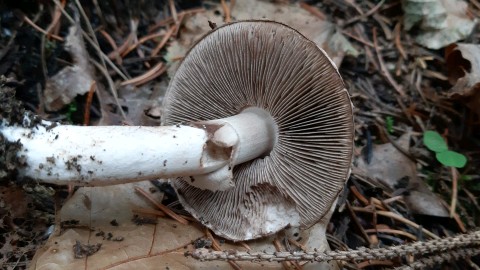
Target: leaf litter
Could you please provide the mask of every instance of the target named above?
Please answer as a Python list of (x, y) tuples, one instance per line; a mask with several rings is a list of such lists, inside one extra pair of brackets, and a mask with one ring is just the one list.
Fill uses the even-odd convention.
[[(427, 48), (441, 48), (464, 38), (476, 44), (480, 39), (477, 33), (470, 35), (480, 10), (473, 0), (469, 7), (462, 1), (419, 1), (418, 5), (436, 5), (440, 11), (417, 14), (406, 8), (409, 1), (402, 1), (405, 13), (401, 14), (400, 2), (339, 1), (335, 2), (310, 1), (299, 4), (250, 0), (221, 3), (204, 3), (203, 7), (175, 5), (167, 12), (157, 6), (145, 8), (141, 3), (132, 7), (120, 1), (114, 16), (109, 7), (102, 4), (83, 7), (93, 17), (98, 16), (97, 24), (106, 29), (104, 37), (111, 36), (114, 46), (109, 45), (98, 35), (100, 46), (105, 54), (116, 52), (114, 59), (127, 78), (118, 75), (118, 71), (96, 69), (80, 89), (44, 118), (63, 117), (65, 105), (77, 102), (81, 105), (95, 77), (97, 86), (92, 105), (79, 111), (73, 118), (82, 118), (84, 110), (92, 110), (93, 124), (157, 124), (160, 116), (162, 98), (168, 79), (164, 73), (150, 70), (164, 60), (169, 65), (168, 75), (174, 74), (174, 67), (196, 39), (209, 30), (208, 20), (220, 26), (224, 21), (250, 18), (268, 18), (289, 24), (324, 48), (332, 56), (346, 82), (356, 108), (357, 155), (351, 178), (327, 228), (331, 249), (344, 250), (361, 246), (394, 245), (462, 232), (475, 227), (478, 222), (475, 218), (480, 211), (476, 198), (479, 192), (478, 151), (472, 150), (479, 144), (472, 137), (479, 132), (477, 86), (479, 74), (475, 44), (458, 43), (448, 47), (445, 55), (438, 51), (425, 49), (410, 41), (414, 40)], [(167, 217), (134, 191), (136, 185), (155, 192), (151, 194), (161, 203), (164, 190), (158, 191), (147, 183), (124, 186), (81, 188), (68, 192), (68, 199), (58, 212), (56, 225), (46, 244), (38, 249), (31, 266), (35, 268), (83, 268), (96, 269), (146, 267), (181, 269), (241, 268), (248, 269), (266, 267), (281, 268), (285, 265), (275, 263), (241, 262), (233, 264), (222, 262), (199, 262), (183, 255), (202, 239), (218, 243), (217, 248), (228, 250), (275, 250), (273, 238), (238, 244), (222, 240), (201, 228), (193, 219), (185, 226)], [(434, 129), (448, 139), (448, 147), (468, 156), (467, 166), (459, 172), (464, 176), (458, 179), (436, 163), (434, 154), (427, 150), (421, 139), (423, 132)], [(408, 263), (399, 259), (381, 261), (367, 260), (362, 262), (346, 261), (336, 265), (351, 270), (368, 266), (377, 269)], [(58, 36), (68, 36), (69, 22), (63, 19), (53, 21), (43, 18), (35, 24)], [(278, 236), (283, 250), (299, 250), (304, 243), (296, 243), (292, 233)], [(28, 66), (13, 67), (9, 60), (0, 67), (10, 79), (28, 70)], [(53, 96), (44, 91), (45, 98), (35, 103), (26, 98), (27, 106), (42, 114), (42, 106), (47, 107)], [(99, 250), (81, 259), (74, 259), (74, 247), (97, 247), (101, 244)], [(105, 74), (109, 74), (115, 82), (119, 103), (106, 88)], [(52, 74), (59, 74), (69, 66), (47, 58), (46, 64), (57, 63), (56, 67), (49, 66)], [(449, 216), (447, 201), (454, 197), (458, 190), (453, 218)], [(18, 90), (34, 88), (32, 82), (13, 84)], [(186, 218), (191, 218), (174, 203), (168, 207)], [(475, 259), (455, 263), (459, 268), (475, 265)], [(288, 264), (288, 267), (308, 269), (309, 265)], [(86, 53), (81, 60), (93, 59), (96, 54)], [(16, 38), (2, 33), (2, 40)], [(406, 96), (400, 95), (395, 86), (399, 86)], [(20, 28), (20, 33), (32, 26), (26, 25)], [(80, 66), (71, 51), (74, 65)], [(402, 23), (409, 32), (400, 31)], [(127, 118), (121, 115), (120, 110), (125, 110)], [(51, 7), (60, 12), (59, 5)], [(459, 186), (454, 188), (453, 178)]]

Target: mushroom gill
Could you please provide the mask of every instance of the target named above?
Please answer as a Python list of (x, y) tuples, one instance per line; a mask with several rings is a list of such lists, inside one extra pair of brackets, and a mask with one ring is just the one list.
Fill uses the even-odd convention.
[(233, 169), (235, 187), (229, 190), (213, 192), (196, 188), (188, 184), (188, 179), (171, 182), (184, 206), (194, 216), (221, 236), (234, 240), (249, 240), (274, 233), (289, 225), (306, 228), (314, 224), (328, 212), (348, 178), (353, 146), (353, 123), (352, 108), (348, 93), (336, 68), (321, 49), (294, 29), (276, 22), (251, 20), (233, 23), (217, 28), (201, 39), (187, 54), (172, 80), (166, 95), (162, 120), (163, 125), (219, 119), (238, 114), (247, 107), (258, 107), (269, 113), (276, 123), (278, 132), (275, 144), (269, 155), (240, 164)]

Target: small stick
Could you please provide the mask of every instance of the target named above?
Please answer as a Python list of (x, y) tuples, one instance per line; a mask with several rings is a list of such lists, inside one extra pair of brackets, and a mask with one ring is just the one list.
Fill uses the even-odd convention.
[(342, 33), (343, 34), (361, 43), (365, 45), (373, 48), (375, 46), (370, 42), (365, 40), (347, 31), (343, 30)]
[(165, 34), (162, 32), (158, 32), (156, 33), (150, 34), (141, 38), (136, 42), (134, 44), (130, 45), (130, 47), (121, 54), (123, 58), (125, 56), (140, 45), (146, 42), (147, 41), (157, 37), (163, 36)]
[(84, 111), (84, 121), (83, 125), (86, 126), (88, 126), (90, 121), (90, 108), (92, 103), (93, 97), (93, 95), (96, 89), (96, 82), (94, 81), (92, 81), (87, 97), (87, 98)]
[(458, 179), (457, 170), (453, 167), (451, 167), (452, 181), (452, 195), (450, 207), (450, 217), (454, 217), (456, 208), (457, 201), (458, 187)]
[[(174, 22), (174, 20), (172, 17), (168, 17), (168, 18), (162, 20), (157, 23), (149, 28), (148, 31), (148, 32), (152, 32), (156, 30), (161, 27), (168, 25)], [(206, 12), (204, 8), (196, 8), (194, 9), (186, 10), (179, 13), (178, 14), (179, 18), (181, 16), (188, 15), (192, 15), (196, 13), (202, 12)]]
[(369, 205), (369, 203), (368, 199), (363, 196), (354, 185), (350, 186), (350, 189), (353, 194), (364, 206)]
[(174, 21), (177, 26), (178, 24), (178, 17), (175, 6), (174, 0), (169, 0), (169, 4), (170, 12)]
[(300, 7), (304, 9), (321, 20), (326, 20), (327, 18), (325, 14), (317, 8), (310, 5), (304, 2), (300, 2)]
[(173, 34), (172, 34), (175, 38), (178, 37), (178, 33), (181, 27), (181, 25), (185, 17), (185, 15), (184, 14), (180, 14), (178, 17), (178, 23), (179, 24), (175, 25), (175, 30)]
[(456, 222), (459, 228), (462, 233), (466, 233), (467, 231), (467, 230), (462, 220), (458, 214), (456, 212), (454, 215), (454, 219)]
[(112, 79), (106, 67), (104, 66), (92, 59), (89, 60), (94, 64), (95, 67), (99, 69), (106, 79), (111, 93), (114, 98), (116, 104), (124, 121), (127, 121), (127, 117), (122, 107), (121, 107), (117, 92)]
[(463, 189), (463, 190), (470, 200), (470, 202), (474, 205), (478, 212), (479, 210), (480, 212), (480, 207), (477, 201), (476, 201), (477, 199), (471, 192), (466, 189)]
[[(62, 14), (60, 9), (57, 7), (55, 7), (54, 13), (52, 17), (53, 17), (52, 21), (46, 30), (48, 34), (47, 37), (51, 38), (50, 37), (53, 31), (56, 27)], [(64, 8), (66, 1), (64, 0), (62, 0), (61, 4), (62, 4)], [(57, 28), (56, 30), (58, 30)]]
[(403, 195), (399, 195), (394, 197), (393, 197), (383, 200), (383, 202), (386, 206), (387, 205), (391, 203), (396, 201), (401, 200), (403, 199)]
[[(416, 229), (421, 229), (423, 233), (424, 233), (434, 239), (439, 239), (439, 236), (436, 235), (422, 227), (414, 222), (394, 213), (386, 211), (375, 211), (377, 215), (379, 215), (391, 218), (404, 223)], [(357, 207), (351, 206), (352, 210), (359, 212), (369, 213), (373, 213), (374, 211), (370, 209), (360, 208), (362, 207)]]
[(221, 0), (222, 9), (223, 9), (225, 16), (225, 23), (230, 23), (231, 21), (231, 19), (230, 10), (225, 1), (226, 0)]
[(288, 238), (289, 243), (295, 246), (296, 246), (304, 251), (307, 251), (307, 247), (303, 245), (295, 240), (290, 238)]
[[(274, 239), (273, 244), (277, 252), (279, 252), (283, 251), (280, 243), (278, 240), (279, 239)], [(292, 265), (290, 261), (282, 261), (283, 267), (286, 269), (291, 269), (292, 267)]]
[(124, 81), (119, 85), (123, 86), (132, 84), (136, 86), (143, 84), (159, 76), (165, 72), (166, 71), (166, 67), (164, 66), (163, 62), (159, 62), (159, 63), (145, 73), (139, 76), (126, 81)]
[(401, 22), (398, 22), (394, 29), (395, 35), (395, 44), (403, 59), (407, 60), (407, 55), (401, 43)]
[[(136, 47), (136, 51), (139, 58), (144, 59), (145, 59), (145, 54), (141, 47)], [(144, 66), (149, 69), (151, 68), (151, 66), (149, 62), (145, 60), (144, 61)], [(137, 34), (136, 36), (135, 34), (133, 42), (134, 44), (139, 42)], [(125, 54), (126, 55), (129, 53)]]
[[(216, 251), (222, 251), (222, 250), (219, 243), (213, 236), (208, 228), (205, 228), (205, 233), (208, 239), (209, 238), (212, 242), (212, 248)], [(240, 270), (242, 269), (235, 261), (229, 260), (228, 259), (228, 263), (236, 270)]]
[(167, 42), (171, 36), (174, 32), (176, 28), (176, 26), (174, 26), (170, 28), (159, 43), (158, 44), (152, 51), (151, 54), (151, 56), (156, 56), (164, 46)]
[[(368, 69), (368, 64), (371, 63), (374, 67), (374, 68), (378, 70), (379, 68), (378, 64), (377, 63), (374, 59), (374, 58), (373, 54), (371, 50), (368, 46), (364, 46), (365, 50), (366, 58), (367, 58), (365, 62), (366, 69)], [(368, 40), (368, 38), (364, 33), (364, 31), (360, 24), (355, 24), (354, 27), (355, 32), (357, 35), (358, 36), (362, 37), (363, 40)]]
[(353, 221), (353, 226), (357, 228), (361, 236), (368, 244), (369, 247), (371, 244), (371, 240), (367, 233), (366, 234), (365, 230), (360, 222), (360, 219), (358, 218), (356, 213), (353, 208), (347, 200), (346, 207), (347, 211), (350, 216), (352, 221)]
[(417, 237), (412, 234), (409, 233), (401, 230), (398, 230), (386, 228), (382, 228), (378, 229), (366, 229), (365, 232), (370, 233), (379, 233), (377, 232), (383, 233), (387, 233), (399, 235), (404, 236), (414, 241), (417, 241)]
[(117, 59), (121, 55), (131, 46), (133, 39), (134, 34), (131, 32), (119, 48), (118, 46), (117, 49), (113, 51), (108, 54), (108, 57), (113, 60), (113, 59)]
[(376, 209), (383, 210), (387, 210), (383, 204), (379, 199), (372, 197), (370, 198), (371, 202)]
[(188, 225), (189, 223), (187, 220), (180, 216), (175, 213), (167, 207), (162, 204), (158, 202), (145, 191), (142, 189), (138, 187), (135, 187), (135, 190), (141, 194), (151, 202), (158, 208), (173, 219), (184, 225)]
[[(113, 39), (106, 31), (102, 30), (100, 30), (100, 32), (104, 38), (105, 38), (112, 48), (112, 52), (110, 53), (116, 52), (118, 51), (118, 47)], [(120, 65), (122, 64), (122, 59), (120, 58), (118, 53), (115, 53), (115, 54), (111, 56), (109, 53), (108, 57), (115, 60), (116, 60), (117, 64)]]
[(351, 19), (344, 23), (343, 27), (345, 27), (345, 26), (353, 23), (359, 20), (364, 19), (365, 19), (373, 14), (383, 5), (385, 1), (383, 0), (382, 0), (375, 6), (366, 13), (363, 14), (359, 16), (357, 16)]
[[(166, 214), (163, 212), (159, 210), (146, 208), (135, 208), (131, 211), (134, 212), (144, 214), (155, 215), (161, 217), (166, 217)], [(189, 216), (179, 215), (181, 217), (185, 219), (186, 220), (194, 222), (199, 222), (194, 218)]]
[(246, 249), (248, 250), (252, 250), (251, 249), (248, 245), (249, 244), (247, 244), (243, 241), (237, 243)]
[(397, 84), (395, 80), (391, 77), (391, 75), (386, 67), (380, 52), (380, 50), (377, 43), (377, 32), (375, 27), (373, 30), (373, 42), (374, 46), (380, 66), (382, 73), (387, 80), (399, 94), (403, 97), (405, 96), (405, 93), (400, 85)]
[(37, 25), (26, 16), (26, 15), (19, 11), (15, 11), (17, 12), (14, 12), (16, 16), (31, 26), (36, 30), (42, 33), (47, 36), (49, 36), (61, 42), (62, 42), (65, 40), (61, 37), (53, 34), (49, 34), (48, 32)]

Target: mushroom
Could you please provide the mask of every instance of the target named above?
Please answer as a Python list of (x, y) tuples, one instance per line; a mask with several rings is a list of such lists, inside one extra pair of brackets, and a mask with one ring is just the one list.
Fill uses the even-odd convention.
[(187, 54), (170, 83), (165, 99), (161, 127), (135, 127), (129, 126), (87, 127), (60, 125), (44, 121), (34, 124), (27, 116), (23, 126), (2, 125), (0, 132), (9, 142), (20, 142), (22, 146), (17, 155), (27, 164), (18, 168), (19, 175), (41, 181), (59, 184), (98, 185), (112, 184), (158, 178), (170, 178), (183, 206), (195, 217), (218, 235), (234, 240), (248, 240), (275, 233), (288, 226), (308, 228), (324, 217), (332, 207), (349, 176), (352, 157), (354, 132), (352, 107), (347, 90), (334, 64), (318, 46), (295, 30), (285, 25), (270, 21), (249, 20), (232, 23), (214, 29), (194, 45)]

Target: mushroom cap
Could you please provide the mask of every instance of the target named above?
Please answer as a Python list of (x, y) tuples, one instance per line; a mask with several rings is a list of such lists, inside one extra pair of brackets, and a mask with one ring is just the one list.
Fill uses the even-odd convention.
[(269, 155), (237, 165), (233, 170), (235, 187), (226, 191), (213, 191), (198, 189), (181, 178), (171, 182), (184, 208), (218, 235), (236, 241), (253, 239), (275, 233), (289, 225), (307, 229), (328, 213), (349, 176), (352, 157), (354, 131), (352, 105), (348, 93), (335, 65), (317, 45), (295, 30), (283, 24), (271, 21), (248, 20), (231, 23), (214, 29), (195, 44), (186, 55), (171, 81), (165, 98), (162, 119), (163, 125), (211, 120), (232, 116), (251, 106), (259, 107), (271, 114), (278, 128), (278, 138)]

